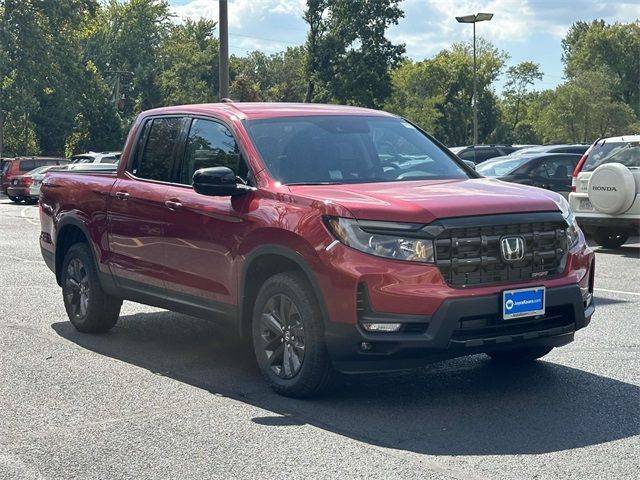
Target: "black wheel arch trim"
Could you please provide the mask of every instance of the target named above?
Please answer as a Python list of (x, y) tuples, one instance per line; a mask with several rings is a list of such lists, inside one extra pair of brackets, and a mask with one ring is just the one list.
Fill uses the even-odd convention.
[(294, 250), (280, 245), (270, 244), (265, 244), (254, 249), (246, 256), (240, 277), (238, 302), (239, 324), (240, 335), (245, 336), (245, 315), (244, 306), (245, 302), (246, 282), (247, 273), (254, 262), (261, 257), (268, 255), (282, 256), (295, 263), (305, 275), (314, 293), (319, 305), (324, 323), (326, 324), (330, 319), (320, 284), (315, 273), (303, 256)]

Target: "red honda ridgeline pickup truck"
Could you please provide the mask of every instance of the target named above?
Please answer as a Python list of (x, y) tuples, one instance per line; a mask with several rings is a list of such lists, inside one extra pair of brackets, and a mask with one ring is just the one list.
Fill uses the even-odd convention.
[(216, 321), (226, 321), (243, 336), (252, 339), (258, 365), (271, 386), (282, 395), (310, 396), (328, 387), (336, 372), (382, 371), (416, 367), (433, 360), (483, 353), (500, 362), (532, 361), (573, 340), (575, 331), (588, 325), (593, 312), (594, 258), (564, 198), (549, 191), (479, 177), (444, 147), (409, 121), (387, 113), (352, 107), (299, 104), (224, 103), (163, 108), (141, 113), (129, 133), (117, 174), (55, 172), (43, 181), (40, 203), (42, 253), (62, 289), (65, 307), (74, 326), (82, 332), (104, 332), (116, 325), (123, 298)]

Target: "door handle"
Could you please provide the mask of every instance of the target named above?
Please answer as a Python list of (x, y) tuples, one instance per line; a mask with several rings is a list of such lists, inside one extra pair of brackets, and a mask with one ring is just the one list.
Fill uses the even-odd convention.
[(123, 200), (125, 200), (129, 198), (129, 193), (120, 191), (115, 193), (116, 198)]
[(182, 204), (178, 201), (168, 200), (166, 201), (165, 202), (165, 206), (171, 210), (177, 210), (181, 208), (182, 206)]

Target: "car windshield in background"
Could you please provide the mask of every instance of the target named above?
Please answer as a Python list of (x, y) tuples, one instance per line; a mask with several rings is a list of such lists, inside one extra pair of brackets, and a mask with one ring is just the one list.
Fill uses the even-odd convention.
[(606, 140), (593, 146), (583, 167), (582, 171), (587, 172), (593, 171), (599, 166), (608, 163), (620, 163), (628, 167), (640, 167), (640, 142), (636, 141), (632, 142), (608, 142)]
[(33, 175), (38, 174), (42, 172), (52, 168), (51, 166), (42, 166), (37, 168), (36, 168), (28, 172), (27, 175)]
[(400, 119), (360, 116), (304, 116), (254, 120), (246, 120), (246, 126), (272, 177), (284, 184), (334, 184), (436, 179), (451, 179), (468, 178), (467, 173), (439, 147), (412, 125)]
[(521, 157), (504, 159), (492, 162), (491, 160), (480, 164), (476, 166), (476, 171), (480, 174), (487, 177), (500, 177), (508, 175), (523, 164), (528, 161), (529, 157), (527, 156), (523, 156)]

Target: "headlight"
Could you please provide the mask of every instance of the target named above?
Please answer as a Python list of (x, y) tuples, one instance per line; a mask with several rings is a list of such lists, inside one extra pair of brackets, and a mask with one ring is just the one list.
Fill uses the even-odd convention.
[(561, 200), (558, 205), (567, 224), (567, 243), (569, 249), (573, 248), (578, 242), (579, 238), (579, 228), (577, 222), (568, 202), (564, 197), (561, 197)]
[(434, 262), (434, 254), (433, 243), (430, 239), (415, 238), (417, 231), (424, 225), (406, 223), (386, 222), (371, 222), (339, 217), (327, 217), (325, 221), (329, 229), (340, 242), (354, 249), (377, 256), (398, 260), (432, 263)]

